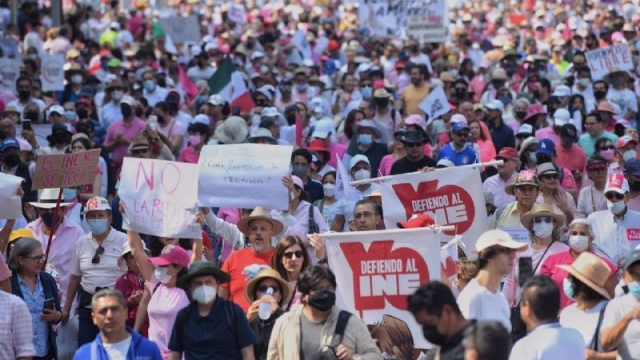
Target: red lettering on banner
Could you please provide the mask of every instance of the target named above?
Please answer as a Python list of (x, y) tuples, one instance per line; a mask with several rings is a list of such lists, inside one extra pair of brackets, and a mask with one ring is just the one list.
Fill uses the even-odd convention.
[(340, 247), (349, 264), (353, 274), (355, 308), (361, 312), (365, 310), (377, 310), (385, 308), (385, 300), (398, 309), (407, 310), (407, 296), (412, 294), (423, 283), (429, 281), (429, 269), (424, 259), (417, 251), (406, 247), (393, 249), (394, 240), (373, 241), (367, 251), (362, 243), (341, 243)]
[(457, 226), (455, 230), (446, 231), (445, 234), (450, 235), (461, 234), (467, 231), (471, 226), (475, 218), (475, 209), (472, 197), (465, 189), (456, 185), (446, 185), (438, 188), (438, 180), (434, 180), (419, 183), (416, 191), (411, 183), (400, 184), (396, 184), (392, 186), (394, 190), (405, 210), (407, 220), (413, 215), (423, 213), (432, 217), (438, 225), (452, 225)]
[(640, 229), (627, 229), (627, 237), (628, 241), (640, 241)]

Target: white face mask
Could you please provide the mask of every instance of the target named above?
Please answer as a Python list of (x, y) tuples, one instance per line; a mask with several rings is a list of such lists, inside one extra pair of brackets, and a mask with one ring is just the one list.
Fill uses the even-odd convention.
[(168, 269), (168, 267), (161, 267), (157, 266), (154, 271), (155, 276), (158, 280), (160, 282), (164, 284), (166, 284), (171, 280), (172, 276), (168, 274), (167, 275)]
[(212, 286), (206, 285), (201, 285), (193, 291), (192, 296), (194, 300), (201, 304), (206, 304), (210, 303), (215, 300), (217, 292), (217, 288)]
[(370, 170), (365, 169), (361, 169), (356, 172), (355, 172), (354, 176), (355, 180), (365, 180), (370, 178), (371, 177)]
[(554, 223), (550, 223), (542, 222), (540, 223), (534, 223), (533, 226), (534, 234), (539, 238), (547, 238), (552, 235)]
[(71, 78), (71, 82), (74, 84), (81, 84), (83, 80), (83, 79), (82, 75), (73, 75)]
[(327, 183), (323, 185), (323, 188), (325, 197), (334, 197), (336, 188), (335, 184)]
[(585, 251), (588, 247), (588, 243), (589, 241), (587, 236), (579, 235), (569, 236), (569, 244), (572, 249), (578, 252), (582, 252)]
[(622, 155), (625, 162), (631, 159), (633, 159), (637, 157), (637, 151), (635, 150), (626, 150)]
[(591, 84), (591, 80), (588, 78), (580, 78), (578, 81), (578, 82), (581, 86), (586, 88), (587, 87)]
[(621, 201), (613, 202), (607, 201), (607, 206), (609, 210), (610, 210), (612, 214), (619, 214), (624, 211), (626, 204), (625, 206), (624, 200), (619, 200)]

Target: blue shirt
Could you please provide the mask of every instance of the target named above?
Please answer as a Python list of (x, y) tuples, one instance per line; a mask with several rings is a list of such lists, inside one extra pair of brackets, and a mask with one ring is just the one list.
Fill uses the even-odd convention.
[(41, 319), (40, 316), (43, 311), (45, 299), (43, 287), (39, 276), (36, 276), (36, 284), (35, 291), (32, 291), (19, 275), (18, 280), (23, 297), (23, 299), (27, 305), (31, 314), (32, 322), (34, 346), (36, 351), (36, 356), (41, 357), (46, 356), (49, 350), (48, 338), (49, 330), (47, 322)]
[(466, 145), (461, 151), (457, 152), (452, 146), (452, 144), (448, 144), (447, 146), (443, 147), (440, 151), (438, 155), (438, 161), (442, 159), (446, 159), (451, 161), (457, 166), (472, 164), (478, 162), (478, 156), (474, 150), (470, 146)]

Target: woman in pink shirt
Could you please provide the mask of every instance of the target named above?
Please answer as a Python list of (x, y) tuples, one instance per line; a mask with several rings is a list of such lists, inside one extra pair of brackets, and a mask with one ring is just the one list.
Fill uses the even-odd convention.
[(204, 145), (206, 145), (212, 136), (212, 131), (209, 125), (199, 121), (193, 123), (188, 126), (189, 142), (189, 146), (185, 147), (181, 152), (178, 159), (179, 162), (183, 162), (197, 164), (199, 159), (200, 153)]
[[(578, 256), (584, 252), (589, 252), (595, 254), (592, 247), (594, 238), (590, 222), (586, 219), (580, 218), (571, 222), (569, 229), (569, 244), (570, 248), (566, 251), (549, 256), (543, 263), (540, 274), (549, 276), (555, 281), (559, 288), (563, 288), (564, 282), (568, 275), (567, 271), (557, 266), (560, 265), (571, 265)], [(617, 270), (617, 266), (606, 258), (598, 256), (606, 262), (612, 274), (608, 277), (604, 287), (612, 298), (614, 297), (614, 289), (618, 283)], [(566, 296), (565, 292), (561, 292), (560, 305), (562, 309), (575, 302), (574, 300)]]
[(565, 252), (569, 250), (568, 246), (560, 242), (560, 228), (565, 222), (564, 216), (555, 213), (551, 207), (547, 205), (534, 205), (532, 209), (522, 217), (521, 223), (528, 231), (532, 240), (524, 251), (517, 252), (515, 263), (510, 274), (506, 277), (502, 291), (503, 294), (512, 308), (517, 306), (521, 295), (519, 291), (520, 285), (518, 280), (519, 268), (519, 259), (525, 257), (532, 257), (532, 270), (534, 275), (541, 272), (542, 265), (548, 257), (556, 254)]
[(476, 143), (480, 150), (480, 154), (481, 162), (487, 162), (491, 161), (495, 158), (496, 154), (496, 150), (491, 137), (489, 130), (486, 124), (482, 121), (473, 120), (469, 122), (469, 127), (474, 138)]
[(389, 147), (392, 149), (389, 149), (392, 153), (384, 156), (381, 161), (379, 168), (379, 172), (380, 172), (382, 176), (386, 176), (390, 174), (391, 166), (397, 161), (405, 156), (404, 144), (400, 140), (405, 131), (403, 130), (399, 130), (394, 133), (394, 141), (390, 143)]

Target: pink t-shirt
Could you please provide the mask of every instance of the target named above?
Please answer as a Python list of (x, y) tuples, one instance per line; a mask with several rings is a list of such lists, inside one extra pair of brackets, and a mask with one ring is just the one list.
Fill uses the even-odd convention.
[[(121, 119), (113, 123), (108, 129), (105, 143), (113, 143), (117, 134), (123, 134), (123, 137), (130, 142), (134, 140), (146, 127), (146, 122), (138, 118), (134, 118), (133, 122), (127, 127)], [(123, 158), (127, 155), (128, 145), (119, 145), (113, 150), (112, 157), (113, 162), (119, 165), (122, 164)]]
[[(540, 274), (550, 276), (556, 283), (560, 289), (563, 289), (563, 281), (568, 275), (567, 271), (556, 266), (559, 265), (570, 265), (575, 261), (571, 255), (570, 251), (560, 253), (556, 254), (550, 256), (543, 262)], [(562, 309), (571, 304), (575, 302), (565, 295), (564, 291), (561, 291), (560, 305)], [(603, 257), (599, 257), (606, 262), (612, 273), (610, 276), (616, 276), (617, 266), (612, 263), (611, 261)]]
[(396, 161), (395, 156), (392, 154), (388, 154), (383, 157), (380, 163), (379, 167), (379, 171), (382, 176), (386, 176), (390, 174), (390, 171), (392, 166)]
[(334, 168), (337, 168), (337, 163), (336, 154), (341, 158), (339, 159), (343, 159), (347, 149), (345, 145), (339, 143), (333, 142), (328, 146), (328, 149), (330, 153), (330, 158), (328, 162), (327, 163)]
[(183, 149), (180, 154), (178, 160), (179, 162), (183, 162), (188, 163), (197, 164), (199, 160), (200, 153), (196, 151), (195, 150), (192, 146), (188, 146)]
[(149, 320), (149, 340), (154, 341), (160, 350), (162, 355), (163, 359), (168, 359), (170, 352), (167, 346), (170, 340), (171, 334), (178, 312), (189, 304), (189, 300), (186, 293), (183, 289), (176, 287), (170, 288), (163, 284), (159, 285), (153, 294), (154, 289), (158, 283), (155, 273), (147, 284), (147, 288), (153, 293), (147, 309)]
[(535, 138), (539, 141), (540, 141), (544, 139), (548, 139), (552, 140), (556, 145), (560, 142), (560, 138), (559, 134), (556, 134), (552, 126), (549, 126), (544, 128), (540, 129), (535, 132)]

